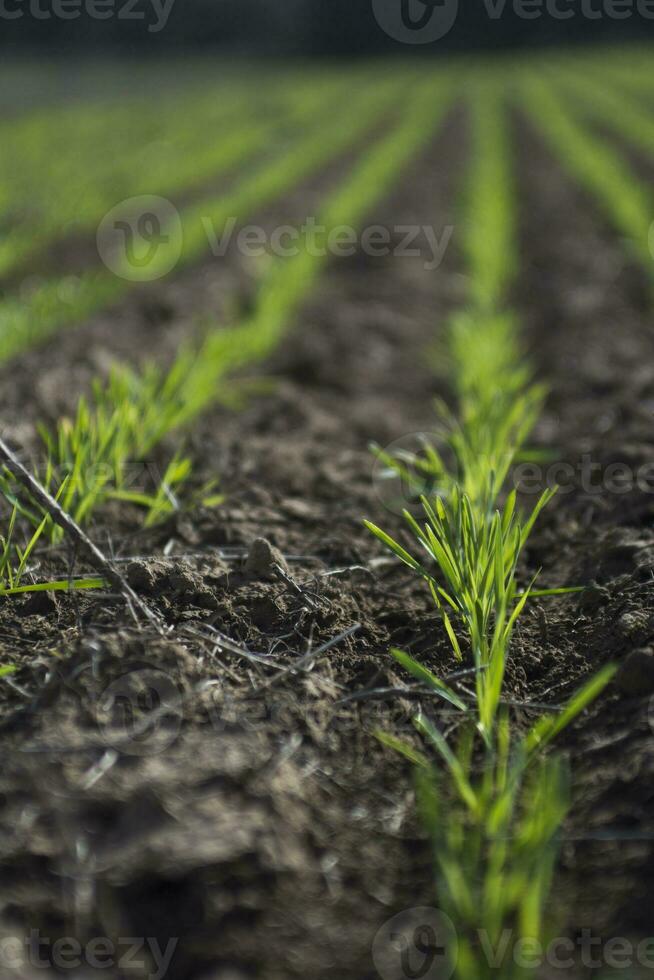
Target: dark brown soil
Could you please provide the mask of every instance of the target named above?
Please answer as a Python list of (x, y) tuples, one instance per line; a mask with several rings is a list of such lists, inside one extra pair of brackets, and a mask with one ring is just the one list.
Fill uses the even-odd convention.
[[(132, 586), (161, 612), (171, 630), (165, 639), (135, 624), (118, 597), (40, 598), (5, 604), (0, 610), (2, 658), (22, 665), (11, 681), (0, 682), (0, 745), (5, 763), (0, 779), (0, 929), (6, 935), (76, 936), (83, 945), (95, 936), (179, 939), (168, 975), (183, 980), (373, 979), (372, 940), (379, 928), (402, 909), (435, 904), (427, 847), (414, 817), (410, 771), (373, 738), (375, 728), (407, 728), (418, 700), (410, 693), (360, 697), (407, 682), (387, 653), (392, 644), (410, 650), (444, 674), (454, 667), (427, 593), (361, 527), (365, 516), (397, 533), (401, 530), (368, 448), (433, 428), (432, 396), (448, 392), (433, 364), (449, 313), (465, 301), (457, 247), (458, 227), (441, 269), (427, 272), (423, 258), (333, 261), (294, 331), (265, 369), (274, 386), (237, 413), (221, 407), (207, 414), (187, 437), (199, 484), (218, 475), (228, 500), (220, 509), (187, 511), (154, 531), (142, 532), (127, 512), (104, 515), (93, 537), (120, 558)], [(654, 633), (652, 499), (644, 492), (585, 491), (578, 476), (543, 518), (526, 558), (525, 576), (542, 565), (544, 585), (590, 584), (583, 596), (536, 602), (520, 624), (507, 684), (512, 697), (561, 703), (596, 666), (617, 658), (623, 666), (619, 681), (565, 740), (574, 764), (577, 803), (568, 825), (553, 906), (566, 935), (591, 926), (601, 937), (643, 937), (654, 872), (651, 836), (652, 734), (649, 721)], [(615, 237), (561, 173), (534, 135), (525, 131), (520, 160), (523, 270), (516, 296), (535, 366), (551, 385), (552, 394), (534, 442), (575, 467), (585, 452), (599, 464), (654, 462), (650, 418), (654, 402), (654, 363), (643, 276), (625, 264)], [(33, 416), (20, 413), (29, 382), (42, 408), (68, 410), (95, 370), (111, 357), (170, 351), (210, 294), (225, 310), (225, 293), (242, 283), (242, 271), (228, 263), (187, 273), (161, 291), (167, 316), (150, 318), (137, 300), (95, 322), (3, 371), (3, 404), (11, 437), (30, 446)], [(438, 232), (453, 219), (466, 143), (463, 120), (457, 118), (372, 219), (373, 224), (433, 224)], [(42, 569), (67, 570), (65, 552)]]
[[(387, 442), (431, 425), (430, 400), (437, 388), (425, 354), (463, 294), (452, 251), (446, 268), (428, 273), (421, 258), (335, 261), (296, 331), (267, 368), (275, 389), (236, 415), (217, 409), (188, 436), (200, 482), (219, 474), (229, 502), (217, 511), (188, 513), (156, 532), (113, 539), (118, 554), (160, 554), (167, 545), (168, 560), (126, 563), (129, 581), (162, 609), (175, 634), (163, 642), (135, 629), (118, 601), (108, 607), (98, 598), (58, 601), (55, 608), (28, 599), (20, 619), (6, 609), (1, 629), (24, 668), (5, 691), (6, 738), (14, 755), (3, 775), (4, 812), (3, 893), (9, 933), (36, 926), (49, 934), (180, 936), (171, 974), (176, 977), (375, 976), (370, 947), (377, 929), (397, 911), (431, 901), (429, 859), (412, 816), (410, 780), (404, 766), (380, 748), (370, 731), (393, 717), (409, 720), (409, 702), (349, 702), (348, 697), (367, 688), (397, 686), (400, 680), (386, 653), (392, 642), (431, 652), (439, 646), (433, 613), (421, 587), (396, 569), (361, 525), (365, 515), (386, 517), (374, 481), (369, 441)], [(142, 312), (136, 307), (126, 310), (138, 333), (110, 314), (94, 323), (91, 334), (68, 333), (47, 374), (61, 411), (73, 401), (63, 382), (77, 364), (75, 388), (84, 387), (101, 351), (124, 356), (132, 336), (137, 349), (172, 343), (186, 325), (178, 314), (144, 329)], [(458, 158), (463, 158), (462, 127), (453, 124), (406, 181), (405, 189), (371, 217), (375, 224), (432, 223), (439, 232), (451, 217)], [(107, 755), (107, 730), (101, 719), (102, 692), (115, 682), (179, 698), (161, 724), (177, 738), (160, 754), (158, 742), (135, 749), (119, 739), (119, 756)], [(202, 304), (196, 287), (201, 278), (228, 294), (230, 283), (207, 267), (170, 286), (193, 312)], [(279, 579), (265, 553), (257, 563), (251, 545), (262, 536), (281, 550), (286, 573)], [(296, 660), (356, 627), (303, 670), (288, 671)], [(13, 366), (16, 385), (48, 357), (45, 350)], [(256, 662), (218, 648), (221, 634), (260, 656)], [(15, 832), (18, 817), (35, 791), (33, 822), (28, 832)], [(75, 883), (85, 879), (84, 910), (76, 912)], [(109, 528), (97, 528), (96, 537), (104, 543)]]
[(654, 654), (654, 548), (653, 515), (654, 336), (652, 332), (651, 285), (645, 270), (628, 261), (618, 236), (607, 227), (593, 200), (562, 178), (546, 147), (522, 128), (529, 163), (522, 173), (525, 267), (519, 300), (539, 367), (553, 391), (538, 433), (543, 446), (554, 449), (566, 484), (555, 506), (544, 516), (531, 550), (534, 566), (542, 566), (555, 583), (593, 585), (580, 599), (547, 604), (540, 630), (543, 654), (555, 658), (572, 678), (582, 663), (587, 671), (609, 661), (620, 662), (621, 669), (613, 689), (567, 739), (574, 767), (577, 800), (569, 825), (561, 882), (577, 929), (592, 927), (602, 937), (649, 935), (651, 897), (654, 890), (654, 823), (652, 816)]

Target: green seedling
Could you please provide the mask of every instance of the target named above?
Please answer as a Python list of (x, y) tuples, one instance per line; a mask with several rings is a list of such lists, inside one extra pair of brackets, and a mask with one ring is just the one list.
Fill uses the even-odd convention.
[(473, 507), (470, 499), (456, 487), (445, 504), (438, 496), (433, 502), (424, 497), (422, 502), (426, 520), (423, 527), (406, 511), (406, 519), (427, 560), (416, 558), (376, 526), (368, 523), (368, 528), (405, 563), (427, 581), (433, 599), (440, 613), (454, 655), (459, 662), (464, 656), (456, 631), (463, 630), (476, 672), (476, 688), (480, 730), (487, 743), (491, 741), (501, 694), (511, 637), (516, 622), (532, 593), (534, 582), (524, 591), (519, 591), (517, 580), (518, 562), (538, 515), (553, 495), (554, 491), (544, 492), (529, 519), (523, 522), (516, 513), (516, 494), (513, 490), (501, 511), (497, 510), (491, 520), (486, 520), (486, 512)]
[[(294, 259), (275, 263), (261, 288), (252, 317), (232, 328), (209, 331), (200, 349), (183, 348), (167, 371), (151, 364), (140, 372), (125, 367), (115, 368), (106, 384), (96, 382), (90, 399), (81, 399), (74, 419), (61, 419), (54, 433), (41, 429), (47, 464), (37, 478), (51, 491), (57, 491), (56, 481), (65, 476), (66, 485), (61, 491), (61, 506), (80, 524), (86, 524), (99, 507), (111, 499), (127, 501), (146, 509), (146, 525), (154, 524), (178, 508), (178, 494), (191, 478), (191, 462), (183, 456), (175, 456), (153, 494), (129, 486), (129, 467), (133, 461), (146, 459), (166, 436), (188, 424), (211, 403), (234, 398), (234, 385), (228, 383), (228, 375), (269, 355), (292, 324), (295, 311), (312, 287), (327, 258), (306, 247)], [(327, 228), (360, 221), (371, 206), (387, 192), (407, 164), (427, 142), (442, 119), (448, 101), (439, 80), (425, 86), (404, 117), (365, 152), (345, 180), (326, 201), (321, 223)], [(268, 171), (259, 178), (256, 194), (267, 196), (284, 175)], [(388, 107), (389, 86), (365, 98), (379, 115)], [(343, 147), (361, 127), (361, 119), (354, 115), (340, 140)], [(38, 509), (28, 504), (21, 511), (36, 526), (42, 517)], [(221, 498), (205, 486), (199, 495), (213, 505)], [(0, 490), (7, 495), (13, 491), (10, 474), (0, 480)], [(60, 528), (49, 525), (49, 537), (56, 542), (61, 537)]]
[(502, 102), (502, 87), (491, 79), (475, 85), (468, 100), (472, 118), (472, 136), (471, 161), (466, 204), (466, 220), (464, 228), (464, 243), (470, 283), (470, 301), (475, 310), (495, 312), (500, 309), (506, 297), (506, 291), (518, 265), (515, 244), (515, 191), (507, 175), (510, 171), (509, 146), (506, 116)]
[(20, 510), (18, 504), (14, 502), (5, 534), (0, 535), (0, 596), (7, 596), (44, 591), (62, 591), (96, 589), (104, 587), (104, 580), (96, 578), (82, 578), (50, 581), (43, 583), (24, 583), (24, 579), (29, 570), (29, 562), (34, 550), (51, 522), (49, 516), (43, 518), (29, 536), (24, 547), (20, 546), (17, 541)]
[(564, 595), (577, 589), (535, 589), (536, 576), (525, 586), (519, 584), (520, 561), (532, 530), (556, 489), (545, 489), (528, 517), (519, 515), (516, 491), (504, 491), (510, 470), (538, 418), (546, 391), (535, 383), (520, 350), (516, 320), (502, 309), (514, 264), (515, 225), (506, 128), (496, 89), (483, 94), (474, 88), (473, 139), (476, 155), (467, 196), (467, 258), (471, 281), (469, 310), (453, 319), (448, 334), (448, 365), (458, 402), (458, 414), (441, 407), (445, 446), (424, 445), (418, 464), (377, 451), (382, 461), (410, 482), (431, 488), (421, 496), (422, 520), (404, 511), (413, 546), (406, 546), (369, 521), (366, 526), (405, 565), (426, 582), (440, 615), (453, 659), (472, 662), (474, 691), (444, 681), (405, 652), (394, 649), (393, 658), (449, 712), (461, 735), (454, 747), (429, 718), (420, 713), (414, 721), (430, 752), (386, 733), (377, 733), (383, 743), (404, 756), (414, 765), (420, 814), (432, 841), (438, 905), (453, 919), (459, 937), (457, 975), (462, 980), (487, 980), (498, 975), (509, 980), (524, 980), (533, 974), (519, 966), (502, 941), (506, 931), (515, 939), (542, 943), (546, 937), (545, 913), (557, 856), (559, 830), (569, 808), (567, 763), (543, 752), (604, 688), (615, 672), (611, 666), (589, 681), (561, 712), (540, 719), (525, 736), (514, 734), (503, 701), (504, 680), (515, 626), (531, 597)]
[[(509, 980), (524, 980), (534, 972), (516, 963), (513, 955), (517, 943), (545, 946), (548, 936), (546, 904), (560, 847), (558, 832), (570, 809), (569, 770), (567, 762), (561, 755), (547, 756), (543, 751), (600, 695), (615, 674), (615, 666), (607, 666), (572, 697), (563, 710), (540, 719), (525, 736), (514, 738), (506, 712), (499, 715), (491, 743), (485, 745), (480, 759), (475, 760), (474, 730), (463, 713), (461, 733), (454, 749), (428, 717), (420, 713), (414, 722), (426, 745), (424, 750), (384, 732), (376, 733), (382, 743), (407, 758), (415, 768), (419, 812), (432, 841), (437, 891), (441, 908), (456, 924), (458, 936), (457, 976), (487, 980), (498, 975)], [(419, 677), (414, 664), (406, 665), (414, 677)], [(504, 941), (510, 929), (511, 943)], [(434, 690), (428, 678), (425, 686)]]
[[(309, 86), (301, 100), (287, 78), (256, 99), (246, 84), (226, 91), (221, 101), (214, 94), (197, 93), (195, 98), (152, 106), (137, 103), (123, 107), (106, 107), (91, 120), (79, 119), (67, 145), (56, 155), (40, 146), (40, 152), (31, 153), (23, 140), (12, 159), (20, 158), (27, 167), (18, 180), (8, 172), (13, 207), (24, 206), (25, 219), (11, 226), (0, 247), (0, 274), (5, 274), (74, 229), (77, 234), (95, 232), (104, 215), (122, 200), (154, 195), (174, 198), (189, 194), (210, 179), (214, 181), (263, 152), (288, 128), (301, 123), (312, 103), (319, 112), (321, 100), (328, 94), (338, 95), (348, 81), (333, 80), (324, 92), (320, 86)], [(130, 153), (123, 154), (126, 132), (130, 134)], [(71, 179), (71, 163), (80, 179)], [(50, 120), (42, 120), (51, 137)], [(74, 147), (74, 162), (70, 157), (70, 146)]]
[[(160, 246), (154, 251), (147, 270), (147, 277), (153, 279), (172, 266), (168, 248), (174, 251), (172, 264), (178, 269), (199, 260), (209, 249), (207, 226), (221, 230), (235, 214), (243, 221), (250, 215), (265, 206), (348, 150), (397, 106), (406, 89), (393, 78), (374, 84), (368, 79), (355, 99), (341, 102), (337, 110), (333, 109), (334, 87), (306, 92), (294, 109), (299, 128), (292, 140), (282, 139), (276, 153), (245, 173), (227, 193), (203, 198), (180, 209), (182, 230), (180, 255), (180, 238), (164, 226)], [(127, 264), (125, 270), (126, 278), (94, 269), (79, 276), (46, 280), (24, 297), (8, 296), (0, 302), (0, 362), (50, 337), (62, 327), (77, 324), (92, 313), (109, 305), (134, 286), (132, 268)]]

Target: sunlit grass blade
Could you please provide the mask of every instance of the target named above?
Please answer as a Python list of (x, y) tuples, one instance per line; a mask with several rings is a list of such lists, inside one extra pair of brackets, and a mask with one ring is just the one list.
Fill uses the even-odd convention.
[(386, 747), (401, 755), (417, 767), (430, 770), (432, 769), (432, 764), (426, 755), (418, 750), (407, 741), (400, 739), (385, 731), (378, 730), (374, 732), (375, 737)]
[(58, 580), (15, 587), (6, 589), (1, 593), (4, 595), (16, 595), (41, 592), (54, 591), (78, 591), (102, 589), (107, 587), (105, 580), (98, 578), (77, 578), (68, 580)]
[(546, 716), (539, 720), (529, 733), (526, 739), (527, 751), (531, 753), (542, 750), (551, 742), (581, 714), (592, 702), (596, 700), (617, 673), (617, 665), (609, 664), (603, 668), (588, 681), (570, 700), (564, 709), (559, 714), (552, 717)]
[(400, 665), (417, 679), (445, 700), (463, 712), (467, 712), (467, 706), (449, 686), (438, 678), (430, 671), (404, 652), (394, 648), (391, 653)]

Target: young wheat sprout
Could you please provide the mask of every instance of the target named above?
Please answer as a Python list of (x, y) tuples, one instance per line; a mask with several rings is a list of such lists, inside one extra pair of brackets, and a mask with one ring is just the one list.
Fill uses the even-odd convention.
[[(512, 271), (514, 234), (508, 144), (503, 110), (497, 88), (474, 89), (473, 114), (474, 157), (470, 175), (467, 252), (471, 282), (471, 308), (450, 321), (449, 362), (458, 400), (458, 413), (439, 408), (447, 424), (447, 458), (455, 461), (449, 469), (444, 451), (426, 445), (419, 472), (434, 490), (421, 498), (422, 520), (403, 512), (416, 549), (406, 547), (370, 521), (365, 525), (406, 565), (425, 580), (439, 612), (454, 659), (471, 664), (475, 680), (474, 692), (462, 694), (402, 650), (391, 651), (399, 664), (459, 714), (459, 739), (453, 748), (432, 720), (420, 712), (414, 723), (438, 761), (386, 733), (377, 733), (385, 744), (406, 756), (414, 764), (420, 813), (432, 841), (438, 902), (454, 921), (459, 937), (457, 976), (465, 980), (501, 975), (504, 980), (520, 980), (527, 975), (506, 952), (497, 973), (479, 942), (482, 933), (495, 950), (505, 929), (517, 930), (517, 937), (542, 941), (546, 935), (545, 908), (558, 851), (557, 834), (569, 808), (567, 765), (561, 757), (544, 754), (549, 744), (601, 692), (615, 672), (609, 665), (576, 694), (560, 714), (541, 718), (525, 736), (514, 732), (501, 698), (514, 629), (529, 600), (541, 595), (561, 595), (576, 589), (536, 590), (535, 579), (519, 585), (519, 562), (537, 520), (557, 489), (545, 489), (529, 515), (519, 514), (516, 490), (505, 491), (511, 467), (538, 419), (546, 391), (535, 382), (520, 349), (516, 319), (501, 308)], [(378, 452), (385, 463), (407, 477), (406, 463)]]

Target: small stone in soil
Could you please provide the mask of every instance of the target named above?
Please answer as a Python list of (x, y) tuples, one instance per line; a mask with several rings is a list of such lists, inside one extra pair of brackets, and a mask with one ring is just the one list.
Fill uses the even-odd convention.
[(257, 538), (251, 545), (244, 567), (246, 573), (256, 579), (274, 579), (278, 577), (275, 566), (279, 566), (284, 573), (288, 575), (288, 568), (281, 552), (264, 538)]

